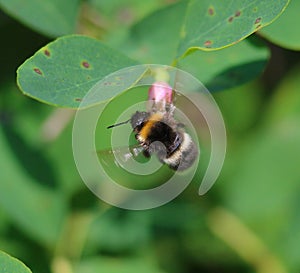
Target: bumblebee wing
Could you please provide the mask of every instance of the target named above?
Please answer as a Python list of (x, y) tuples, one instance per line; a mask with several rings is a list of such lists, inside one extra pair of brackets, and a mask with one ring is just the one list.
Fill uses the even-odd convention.
[(117, 158), (123, 162), (126, 162), (131, 159), (138, 156), (140, 153), (144, 151), (143, 147), (138, 144), (133, 145), (120, 147), (119, 147), (111, 149), (98, 150), (97, 153), (99, 156), (101, 160), (102, 158), (105, 162), (106, 161), (105, 159)]

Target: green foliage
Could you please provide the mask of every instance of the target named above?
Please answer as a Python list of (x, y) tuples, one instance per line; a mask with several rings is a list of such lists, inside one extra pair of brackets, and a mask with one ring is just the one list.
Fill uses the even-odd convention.
[(120, 48), (124, 53), (129, 54), (133, 58), (145, 63), (152, 63), (171, 64), (174, 60), (177, 54), (177, 50), (180, 31), (184, 18), (184, 11), (187, 5), (187, 1), (181, 1), (172, 5), (165, 7), (154, 12), (142, 20), (133, 25), (130, 29)]
[[(118, 41), (118, 45), (113, 46), (120, 48), (123, 53), (132, 57), (136, 62), (130, 60), (113, 49), (91, 39), (80, 37), (63, 37), (43, 48), (21, 66), (18, 75), (18, 83), (21, 90), (26, 94), (41, 101), (58, 106), (76, 107), (87, 92), (95, 83), (111, 73), (121, 68), (141, 62), (166, 64), (171, 63), (176, 65), (177, 61), (197, 49), (219, 49), (236, 43), (260, 28), (268, 24), (282, 13), (288, 1), (282, 0), (270, 5), (270, 1), (255, 1), (250, 4), (234, 1), (224, 9), (224, 4), (199, 1), (181, 1), (154, 12), (130, 28), (124, 38)], [(225, 75), (225, 82), (220, 75), (216, 79), (216, 73), (209, 74), (210, 70), (204, 69), (209, 75), (195, 74), (202, 82), (206, 77), (217, 81), (209, 84), (215, 89), (221, 90), (230, 87), (226, 83), (226, 78), (231, 78)], [(267, 59), (267, 53), (256, 62), (246, 63), (245, 70), (260, 74)], [(182, 62), (188, 62), (187, 67), (205, 66), (200, 55)], [(244, 75), (235, 75), (235, 86), (253, 78)], [(246, 47), (241, 47), (241, 54), (247, 56), (249, 53)], [(221, 53), (221, 59), (226, 57), (227, 52)], [(118, 94), (112, 93), (106, 100)], [(245, 66), (244, 62), (236, 65)], [(219, 73), (224, 73), (224, 66)], [(231, 70), (230, 74), (235, 74)], [(121, 88), (118, 92), (122, 92)]]
[[(278, 86), (275, 97), (270, 101), (270, 105), (260, 127), (252, 134), (243, 139), (240, 151), (231, 156), (229, 151), (228, 157), (230, 166), (228, 171), (234, 173), (226, 184), (220, 185), (220, 189), (223, 193), (224, 203), (241, 219), (251, 227), (260, 238), (271, 247), (276, 255), (282, 257), (287, 264), (293, 264), (295, 271), (299, 268), (299, 254), (291, 240), (291, 233), (286, 230), (299, 228), (300, 217), (294, 212), (299, 205), (298, 199), (300, 174), (297, 159), (300, 152), (300, 129), (298, 125), (300, 116), (300, 97), (298, 91), (300, 87), (299, 67), (297, 67), (284, 82)], [(294, 235), (294, 242), (299, 242), (299, 237), (297, 231)], [(254, 195), (257, 202), (253, 202)]]
[[(99, 41), (88, 37), (74, 35), (76, 36), (68, 36), (60, 38), (39, 50), (34, 56), (26, 61), (18, 70), (18, 85), (23, 89), (25, 94), (44, 102), (59, 106), (78, 107), (85, 94), (90, 90), (93, 85), (106, 76), (119, 69), (136, 64), (136, 62), (104, 45)], [(111, 97), (115, 95), (111, 93)]]
[[(38, 166), (38, 164), (48, 164), (41, 154), (25, 143), (19, 135), (8, 128), (0, 128), (0, 147), (2, 151), (2, 155), (0, 158), (1, 176), (0, 193), (0, 203), (2, 210), (6, 211), (15, 222), (21, 227), (29, 233), (36, 239), (41, 240), (43, 243), (50, 244), (57, 238), (61, 227), (63, 218), (65, 211), (65, 205), (61, 197), (56, 191), (46, 187), (47, 178), (42, 178), (45, 174), (39, 175), (33, 166)], [(29, 159), (31, 164), (26, 163)], [(45, 168), (44, 172), (48, 171)], [(8, 143), (7, 138), (10, 139)]]
[(29, 273), (31, 272), (23, 263), (16, 259), (1, 251), (0, 252), (0, 265), (1, 263), (0, 272), (3, 273), (12, 273), (10, 272), (19, 273)]
[(214, 1), (203, 1), (191, 0), (186, 11), (186, 16), (181, 33), (181, 38), (178, 52), (178, 56), (182, 56), (196, 49), (209, 50), (219, 49), (236, 43), (263, 27), (269, 24), (283, 12), (289, 1), (288, 0), (272, 1), (265, 0), (245, 1), (247, 0), (239, 1), (231, 0), (226, 2)]
[(201, 78), (203, 83), (211, 92), (228, 89), (250, 81), (256, 78), (261, 74), (265, 67), (269, 58), (269, 50), (261, 40), (256, 37), (252, 37), (233, 46), (220, 50), (209, 52), (197, 51), (178, 62), (178, 67), (190, 73), (199, 79)]
[(116, 273), (122, 272), (125, 273), (137, 272), (154, 273), (162, 273), (165, 272), (159, 269), (154, 265), (150, 262), (146, 262), (139, 259), (125, 259), (121, 260), (112, 258), (96, 258), (94, 259), (88, 260), (82, 263), (78, 264), (75, 270), (75, 273), (89, 273), (98, 272), (100, 267), (103, 272)]
[(38, 31), (50, 37), (54, 37), (62, 35), (69, 34), (74, 32), (79, 9), (79, 0), (66, 0), (62, 1), (58, 0), (30, 1), (14, 0), (0, 0), (0, 7), (12, 16), (21, 22)]
[(300, 30), (294, 25), (297, 19), (297, 16), (299, 16), (298, 12), (300, 8), (300, 0), (293, 0), (288, 6), (286, 10), (280, 18), (274, 23), (259, 31), (261, 35), (279, 46), (289, 49), (296, 50), (300, 50)]
[[(2, 57), (0, 93), (0, 248), (25, 262), (35, 272), (55, 273), (124, 272), (219, 272), (298, 273), (300, 268), (299, 243), (299, 217), (300, 171), (298, 166), (300, 149), (300, 54), (286, 49), (299, 50), (298, 17), (299, 0), (285, 1), (142, 1), (138, 0), (34, 1), (0, 0), (1, 9), (18, 21), (13, 20), (3, 13), (0, 18), (0, 27), (6, 40), (1, 43)], [(72, 154), (72, 110), (57, 107), (77, 108), (85, 94), (99, 81), (118, 69), (145, 62), (173, 65), (191, 73), (205, 84), (213, 93), (223, 114), (227, 129), (228, 143), (225, 165), (216, 185), (203, 198), (197, 195), (198, 183), (193, 183), (177, 198), (164, 206), (148, 211), (126, 211), (101, 203), (84, 185), (77, 171)], [(95, 143), (102, 151), (109, 147), (111, 132), (107, 134), (106, 126), (114, 123), (119, 113), (145, 98), (146, 88), (132, 89), (128, 92), (100, 93), (99, 101), (111, 100), (95, 131)], [(111, 164), (107, 170), (122, 179), (121, 184), (143, 189), (159, 182), (160, 176), (147, 176), (141, 180)], [(32, 272), (20, 262), (0, 251), (0, 273)], [(136, 73), (124, 82), (121, 89), (129, 89), (141, 75)], [(15, 71), (18, 67), (17, 82), (25, 97), (15, 86)], [(55, 41), (48, 41), (46, 37), (57, 37)], [(205, 147), (200, 151), (205, 158)], [(54, 108), (43, 103), (58, 106)]]

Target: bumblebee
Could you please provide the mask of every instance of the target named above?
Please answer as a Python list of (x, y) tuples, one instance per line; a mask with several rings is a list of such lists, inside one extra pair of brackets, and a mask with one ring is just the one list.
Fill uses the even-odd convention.
[(107, 127), (110, 128), (130, 122), (138, 144), (143, 148), (142, 150), (145, 157), (149, 157), (154, 154), (155, 154), (161, 162), (167, 164), (172, 169), (182, 171), (188, 169), (195, 161), (198, 155), (198, 150), (190, 135), (185, 132), (183, 124), (176, 121), (173, 115), (175, 108), (169, 94), (162, 96), (160, 91), (159, 95), (157, 95), (157, 85), (154, 85), (155, 92), (153, 96), (153, 88), (149, 90), (149, 97), (148, 97), (151, 107), (149, 111), (138, 111), (132, 115), (130, 120), (114, 125)]
[(194, 162), (198, 154), (197, 149), (189, 134), (184, 131), (183, 125), (175, 120), (172, 115), (165, 114), (160, 112), (148, 113), (150, 112), (141, 112), (137, 111), (131, 118), (130, 122), (138, 142), (143, 148), (143, 153), (146, 157), (150, 157), (152, 154), (156, 154), (159, 160), (167, 165), (172, 169), (181, 171), (190, 167)]

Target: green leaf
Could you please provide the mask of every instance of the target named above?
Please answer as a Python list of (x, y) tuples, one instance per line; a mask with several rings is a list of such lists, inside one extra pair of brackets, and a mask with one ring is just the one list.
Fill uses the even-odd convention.
[(56, 37), (62, 35), (74, 33), (75, 29), (76, 23), (80, 2), (79, 0), (45, 0), (41, 1), (37, 0), (29, 0), (25, 1), (21, 0), (0, 0), (0, 6), (3, 10), (22, 23), (35, 30), (41, 33), (51, 37)]
[(136, 24), (131, 28), (127, 38), (119, 44), (120, 50), (121, 50), (133, 58), (145, 63), (152, 63), (171, 64), (176, 56), (180, 30), (183, 22), (185, 11), (187, 5), (187, 1), (182, 1), (158, 10), (148, 16)]
[[(82, 99), (91, 88), (95, 84), (106, 76), (120, 69), (136, 64), (136, 62), (128, 58), (97, 40), (88, 37), (75, 35), (62, 37), (42, 48), (32, 57), (20, 66), (17, 72), (17, 81), (20, 88), (24, 94), (43, 102), (57, 106), (78, 108)], [(102, 99), (106, 100), (116, 95), (112, 92)], [(128, 87), (124, 86), (124, 90)]]
[(235, 45), (219, 51), (213, 51), (209, 52), (201, 51), (196, 51), (178, 62), (178, 67), (190, 73), (196, 77), (212, 92), (231, 88), (252, 80), (260, 75), (264, 69), (269, 58), (270, 53), (268, 48), (256, 37), (252, 37)]
[[(219, 106), (226, 124), (226, 129), (228, 133), (229, 131), (232, 139), (236, 138), (240, 139), (244, 137), (244, 134), (248, 135), (250, 130), (252, 130), (253, 124), (257, 123), (257, 118), (261, 116), (261, 106), (262, 96), (264, 93), (260, 81), (252, 81), (248, 83), (231, 89), (226, 92), (220, 92), (214, 93), (214, 98)], [(239, 109), (238, 115), (233, 109)]]
[[(72, 123), (73, 119), (71, 119), (69, 124), (64, 130), (55, 140), (48, 144), (44, 151), (51, 162), (51, 165), (55, 170), (56, 177), (59, 184), (60, 189), (63, 191), (65, 196), (69, 196), (83, 187), (85, 188), (85, 184), (83, 184), (75, 165), (72, 148), (72, 142), (70, 141), (72, 138)], [(64, 118), (64, 113), (62, 113), (60, 117)], [(63, 110), (61, 109), (55, 109), (58, 110)]]
[(300, 22), (299, 20), (300, 0), (292, 0), (285, 11), (281, 17), (269, 26), (259, 31), (261, 35), (270, 41), (282, 47), (289, 49), (296, 50), (300, 50), (300, 28), (295, 26)]
[(165, 5), (164, 1), (156, 0), (147, 0), (143, 1), (137, 0), (105, 0), (107, 1), (99, 0), (87, 0), (88, 3), (93, 6), (93, 8), (100, 12), (102, 16), (104, 15), (112, 19), (113, 23), (117, 25), (122, 25), (131, 23), (132, 20), (137, 20), (138, 18), (142, 18), (148, 13), (153, 11), (162, 5)]
[(181, 39), (178, 51), (178, 57), (186, 55), (195, 50), (214, 50), (223, 48), (235, 44), (261, 28), (269, 24), (279, 16), (283, 12), (289, 1), (285, 0), (269, 1), (271, 0), (256, 0), (252, 1), (242, 0), (230, 0), (226, 1), (210, 0), (191, 0), (186, 11), (186, 18), (181, 33)]
[(22, 262), (15, 258), (1, 251), (0, 252), (0, 273), (31, 273), (30, 269), (23, 264)]
[[(224, 90), (244, 83), (253, 79), (261, 74), (269, 58), (269, 49), (257, 38), (253, 37), (234, 46), (223, 50), (210, 52), (196, 51), (182, 59), (177, 63), (177, 67), (191, 73), (206, 85), (210, 91)], [(172, 63), (176, 55), (180, 30), (184, 19), (184, 11), (187, 5), (187, 1), (183, 1), (157, 11), (146, 18), (137, 24), (133, 26), (128, 37), (120, 48), (127, 54), (143, 62), (150, 63)]]

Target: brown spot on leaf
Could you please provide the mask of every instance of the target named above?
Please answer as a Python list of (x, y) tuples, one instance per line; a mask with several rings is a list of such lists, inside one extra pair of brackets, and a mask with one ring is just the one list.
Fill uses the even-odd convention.
[(75, 101), (80, 102), (82, 101), (82, 98), (75, 98)]
[(208, 40), (204, 42), (204, 46), (206, 47), (210, 47), (212, 45), (212, 41), (210, 40)]
[(235, 17), (239, 17), (241, 14), (241, 10), (240, 12), (239, 10), (235, 12)]
[(232, 15), (228, 20), (229, 24), (230, 23), (233, 21), (234, 17)]
[(46, 49), (44, 50), (44, 54), (48, 57), (50, 57), (50, 51)]
[(208, 10), (208, 14), (212, 16), (213, 14), (214, 16), (215, 11), (214, 13), (214, 8), (212, 7), (211, 6)]
[(260, 17), (255, 20), (255, 24), (256, 24), (260, 23), (262, 18)]
[(83, 61), (82, 64), (82, 66), (86, 68), (90, 68), (90, 64), (86, 61)]
[(253, 9), (254, 12), (257, 12), (258, 10), (257, 6), (256, 8), (255, 6)]
[(42, 71), (38, 68), (34, 68), (33, 70), (35, 70), (33, 71), (40, 75), (42, 75)]

